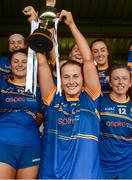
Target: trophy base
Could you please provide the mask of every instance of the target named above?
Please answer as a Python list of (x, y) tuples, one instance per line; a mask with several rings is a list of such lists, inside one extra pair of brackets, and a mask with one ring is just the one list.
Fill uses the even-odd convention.
[(43, 30), (38, 31), (40, 30), (38, 29), (34, 31), (33, 34), (30, 35), (28, 39), (28, 44), (31, 49), (37, 52), (41, 52), (41, 53), (45, 52), (49, 52), (53, 47), (53, 44), (51, 38), (51, 33), (47, 30), (46, 29), (42, 31)]

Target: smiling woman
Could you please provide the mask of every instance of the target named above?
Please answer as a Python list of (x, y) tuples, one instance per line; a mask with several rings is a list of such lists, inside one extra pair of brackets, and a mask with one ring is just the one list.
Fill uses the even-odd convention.
[(109, 179), (132, 179), (132, 155), (131, 157), (132, 151), (132, 116), (132, 99), (131, 95), (129, 95), (128, 91), (131, 87), (132, 83), (129, 70), (128, 67), (121, 65), (116, 65), (118, 66), (114, 66), (111, 70), (110, 77), (110, 84), (112, 88), (111, 92), (103, 95), (100, 100), (99, 112), (100, 112), (101, 121), (100, 132), (101, 130), (100, 139), (100, 160), (103, 170), (104, 178)]
[(114, 97), (119, 100), (126, 100), (126, 99), (128, 95), (127, 93), (129, 88), (131, 87), (131, 79), (129, 69), (126, 67), (121, 66), (117, 68), (113, 68), (111, 72), (110, 79), (110, 84), (112, 88), (112, 90), (111, 95), (112, 93)]
[(0, 81), (0, 145), (0, 179), (33, 179), (37, 177), (38, 169), (39, 167), (41, 150), (40, 145), (40, 137), (39, 128), (37, 124), (37, 121), (41, 114), (41, 98), (39, 88), (37, 90), (36, 96), (28, 92), (25, 92), (26, 75), (27, 67), (27, 52), (24, 48), (13, 52), (11, 58), (11, 69), (13, 74), (11, 79), (5, 80), (1, 78)]
[(101, 89), (106, 92), (106, 91), (110, 91), (111, 87), (110, 89), (109, 80), (109, 69), (111, 65), (112, 61), (109, 49), (109, 46), (108, 46), (106, 41), (103, 39), (97, 39), (93, 41), (90, 46), (93, 56), (94, 60), (95, 61), (97, 65), (97, 69), (100, 82), (101, 86)]
[(70, 60), (66, 62), (61, 66), (61, 80), (63, 89), (65, 93), (66, 98), (70, 98), (70, 97), (74, 98), (78, 98), (79, 97), (82, 90), (83, 82), (82, 70), (82, 66), (80, 65), (81, 64), (75, 61), (70, 61)]
[(99, 117), (96, 108), (98, 103), (98, 99), (100, 92), (100, 85), (95, 65), (92, 58), (91, 51), (87, 42), (83, 35), (80, 32), (74, 22), (71, 12), (65, 11), (67, 10), (62, 10), (59, 17), (60, 19), (65, 16), (64, 22), (69, 28), (77, 44), (83, 59), (83, 65), (75, 61), (64, 59), (63, 64), (61, 64), (61, 78), (63, 93), (62, 91), (62, 96), (56, 91), (56, 87), (45, 54), (37, 53), (39, 74), (39, 79), (41, 91), (43, 98), (44, 103), (46, 107), (46, 119), (44, 135), (42, 139), (42, 157), (40, 167), (39, 178), (42, 179), (102, 179), (102, 174), (99, 162), (98, 144), (99, 126)]
[(24, 84), (26, 80), (27, 63), (27, 55), (22, 52), (16, 52), (16, 51), (12, 54), (11, 61), (11, 68), (13, 75), (13, 82), (18, 83), (22, 83)]
[[(24, 48), (26, 48), (26, 41), (23, 35), (15, 33), (15, 34), (10, 35), (8, 39), (8, 47), (9, 53), (13, 53), (11, 52)], [(2, 77), (6, 79), (10, 77), (11, 75), (10, 60), (8, 56), (6, 55), (7, 56), (3, 55), (5, 56), (0, 56), (0, 77)]]

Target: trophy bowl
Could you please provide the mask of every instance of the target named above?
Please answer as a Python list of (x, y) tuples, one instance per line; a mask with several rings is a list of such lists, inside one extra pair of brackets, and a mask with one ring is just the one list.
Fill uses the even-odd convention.
[(52, 38), (52, 34), (49, 29), (54, 28), (54, 24), (57, 12), (56, 14), (56, 8), (48, 6), (47, 6), (40, 15), (39, 18), (39, 28), (34, 31), (28, 38), (28, 44), (31, 49), (37, 52), (48, 52), (52, 49), (53, 45)]
[(38, 28), (40, 29), (36, 29), (28, 38), (28, 44), (32, 50), (36, 51), (37, 52), (48, 52), (52, 49), (53, 45), (51, 37), (53, 35), (46, 29)]

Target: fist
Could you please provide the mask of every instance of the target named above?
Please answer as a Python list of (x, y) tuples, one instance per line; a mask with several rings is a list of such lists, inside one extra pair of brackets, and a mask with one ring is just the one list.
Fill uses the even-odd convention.
[(54, 7), (56, 3), (56, 0), (46, 0), (46, 6), (49, 6)]
[(25, 15), (30, 16), (33, 14), (37, 14), (36, 13), (35, 9), (31, 6), (26, 6), (28, 7), (25, 7), (22, 11)]

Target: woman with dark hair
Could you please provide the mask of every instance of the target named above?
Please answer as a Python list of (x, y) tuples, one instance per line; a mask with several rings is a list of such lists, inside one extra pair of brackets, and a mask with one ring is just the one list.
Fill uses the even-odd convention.
[(67, 60), (61, 65), (60, 74), (61, 72), (62, 93), (62, 97), (60, 94), (56, 94), (56, 87), (45, 55), (37, 52), (39, 75), (39, 79), (41, 91), (46, 108), (46, 118), (47, 122), (45, 126), (44, 137), (42, 141), (43, 145), (42, 156), (40, 168), (39, 178), (42, 179), (102, 179), (102, 174), (99, 162), (98, 142), (99, 128), (99, 122), (100, 124), (98, 113), (96, 109), (98, 102), (98, 98), (100, 94), (101, 89), (95, 65), (93, 61), (91, 51), (88, 45), (86, 40), (80, 32), (74, 22), (71, 12), (66, 11), (62, 10), (59, 17), (60, 19), (65, 16), (64, 22), (69, 28), (79, 48), (81, 54), (83, 58), (83, 65), (75, 61)]
[(39, 128), (37, 124), (38, 122), (38, 118), (41, 118), (42, 114), (41, 113), (41, 107), (40, 100), (41, 102), (41, 97), (39, 89), (37, 89), (36, 97), (35, 95), (25, 91), (26, 78), (27, 66), (27, 51), (22, 49), (13, 52), (11, 56), (11, 62), (12, 78), (5, 81), (2, 77), (0, 80), (0, 179), (35, 179), (37, 176), (40, 160), (41, 149), (40, 146), (40, 137)]
[(104, 178), (109, 179), (132, 179), (132, 99), (131, 95), (128, 94), (128, 90), (130, 89), (132, 85), (132, 81), (131, 79), (129, 70), (127, 66), (121, 65), (116, 65), (111, 68), (110, 73), (110, 85), (112, 89), (110, 93), (105, 93), (101, 98), (99, 109), (101, 119), (100, 132), (101, 130), (100, 141), (100, 159), (101, 165), (103, 169)]
[(104, 39), (97, 39), (93, 41), (90, 46), (93, 56), (94, 60), (95, 61), (97, 65), (97, 69), (99, 77), (99, 78), (101, 85), (102, 91), (106, 92), (111, 90), (109, 89), (111, 89), (109, 83), (109, 68), (111, 67), (112, 59), (111, 59), (109, 47), (107, 43)]
[[(103, 39), (97, 39), (93, 41), (90, 46), (92, 52), (93, 58), (97, 68), (98, 73), (101, 86), (102, 91), (106, 92), (110, 90), (111, 89), (109, 83), (109, 68), (111, 65), (111, 59), (110, 55), (109, 48), (105, 40)], [(69, 54), (69, 56), (70, 58), (75, 60), (81, 63), (83, 63), (83, 60), (78, 47), (77, 44), (75, 44)]]

